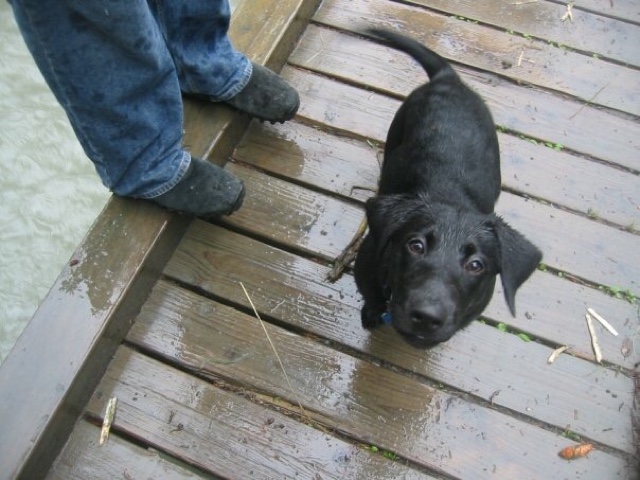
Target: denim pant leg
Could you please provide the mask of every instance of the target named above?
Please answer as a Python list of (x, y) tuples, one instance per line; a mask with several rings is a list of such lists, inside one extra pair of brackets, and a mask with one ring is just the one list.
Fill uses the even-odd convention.
[(183, 110), (180, 87), (175, 66), (162, 34), (146, 0), (10, 0), (18, 24), (27, 45), (50, 88), (67, 113), (74, 131), (105, 185), (118, 195), (151, 198), (167, 192), (179, 181), (188, 168), (190, 157), (182, 148)]
[(229, 0), (149, 0), (151, 4), (172, 56), (175, 62), (182, 91), (186, 93), (206, 95), (213, 100), (224, 101), (236, 96), (247, 84), (252, 72), (252, 65), (245, 55), (235, 49), (227, 35), (230, 19)]

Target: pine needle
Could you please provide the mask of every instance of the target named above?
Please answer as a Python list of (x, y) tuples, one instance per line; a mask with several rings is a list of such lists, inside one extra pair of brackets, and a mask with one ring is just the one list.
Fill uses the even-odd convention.
[(586, 106), (590, 105), (601, 92), (610, 85), (611, 81), (603, 86), (588, 100), (573, 114), (569, 117), (570, 120), (576, 117)]
[[(243, 283), (239, 282), (243, 290), (245, 295), (251, 306), (253, 310), (254, 314), (259, 321), (267, 339), (277, 359), (286, 381), (288, 386), (289, 390), (293, 396), (295, 396), (293, 387), (287, 374), (283, 363), (269, 335), (265, 325), (258, 312), (245, 287)], [(296, 402), (300, 409), (302, 414), (309, 418), (300, 401), (296, 397)]]

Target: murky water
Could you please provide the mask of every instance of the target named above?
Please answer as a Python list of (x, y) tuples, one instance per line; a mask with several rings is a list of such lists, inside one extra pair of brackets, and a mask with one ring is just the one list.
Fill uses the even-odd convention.
[(14, 21), (8, 2), (0, 1), (0, 220), (1, 224), (0, 235), (0, 362), (4, 359), (75, 248), (80, 242), (110, 195), (95, 173), (93, 165), (85, 156), (63, 112), (43, 80), (22, 40)]

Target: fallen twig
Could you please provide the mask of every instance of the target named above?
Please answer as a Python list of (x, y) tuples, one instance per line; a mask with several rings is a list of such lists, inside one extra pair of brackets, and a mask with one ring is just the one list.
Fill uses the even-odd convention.
[(362, 242), (367, 229), (367, 219), (364, 217), (352, 239), (348, 245), (334, 261), (333, 266), (329, 273), (327, 275), (327, 280), (333, 283), (339, 279), (348, 265), (354, 260)]
[(568, 18), (572, 23), (573, 21), (573, 15), (572, 10), (573, 6), (573, 2), (569, 2), (566, 6), (567, 8), (566, 12), (564, 14), (561, 18), (561, 21), (565, 22)]
[(560, 355), (569, 348), (569, 347), (565, 345), (554, 350), (548, 358), (547, 363), (550, 364), (554, 362), (559, 356)]
[[(244, 285), (242, 282), (239, 282), (243, 290), (245, 295), (251, 306), (253, 310), (254, 314), (259, 321), (267, 339), (277, 359), (291, 393), (291, 394), (295, 396), (294, 390), (291, 383), (286, 371), (283, 363), (269, 335), (265, 325), (260, 316)], [(302, 414), (309, 418), (300, 401), (296, 397), (296, 402), (298, 405)]]
[(589, 313), (586, 313), (585, 316), (587, 323), (588, 328), (591, 338), (592, 347), (594, 351), (597, 363), (601, 363), (602, 359), (602, 354), (600, 346), (596, 335), (591, 316)]
[(102, 446), (108, 439), (109, 434), (112, 423), (114, 419), (117, 405), (117, 397), (112, 397), (108, 402), (106, 408), (102, 427), (100, 436), (99, 445)]
[(618, 336), (618, 333), (612, 325), (601, 316), (594, 310), (592, 308), (588, 308), (587, 311), (590, 315), (601, 323), (612, 335), (617, 336)]

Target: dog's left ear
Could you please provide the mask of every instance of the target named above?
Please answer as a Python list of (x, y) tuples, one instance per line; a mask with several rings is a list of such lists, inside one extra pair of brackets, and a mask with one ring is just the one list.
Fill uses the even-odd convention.
[(406, 223), (409, 218), (417, 212), (421, 212), (426, 217), (429, 211), (426, 202), (422, 197), (410, 196), (402, 194), (390, 194), (388, 195), (380, 195), (370, 198), (366, 203), (366, 210), (368, 225), (371, 233), (378, 243), (385, 244), (390, 236), (399, 228)]
[(517, 290), (529, 277), (537, 267), (542, 258), (542, 252), (521, 234), (510, 226), (499, 217), (496, 217), (496, 221), (494, 225), (495, 230), (500, 246), (500, 272), (505, 298), (512, 315), (515, 316), (516, 312), (515, 307), (515, 294)]

